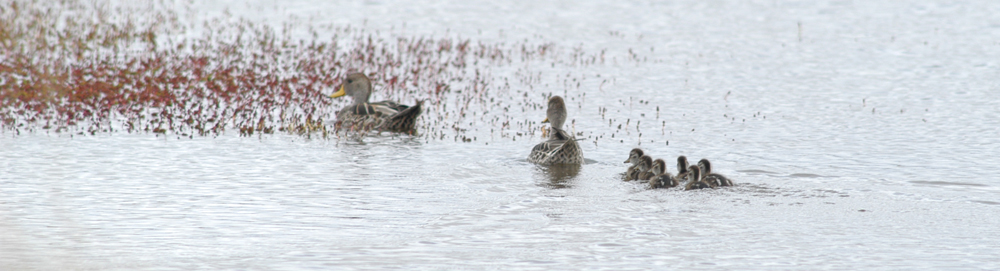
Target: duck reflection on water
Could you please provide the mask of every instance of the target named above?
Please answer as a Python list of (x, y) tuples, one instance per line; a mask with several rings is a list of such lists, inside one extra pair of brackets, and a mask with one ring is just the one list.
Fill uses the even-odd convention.
[(572, 187), (570, 181), (574, 179), (579, 173), (582, 167), (582, 164), (555, 164), (557, 165), (541, 166), (537, 166), (547, 181), (543, 186), (555, 189), (569, 188)]

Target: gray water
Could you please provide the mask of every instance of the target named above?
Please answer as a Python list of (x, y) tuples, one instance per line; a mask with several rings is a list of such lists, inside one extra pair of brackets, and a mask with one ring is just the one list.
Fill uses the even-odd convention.
[[(416, 35), (459, 36), (485, 42), (524, 40), (554, 43), (563, 56), (490, 70), (495, 78), (517, 78), (518, 74), (537, 73), (537, 83), (493, 95), (513, 108), (505, 113), (494, 105), (472, 106), (483, 112), (462, 125), (473, 142), (462, 142), (433, 119), (445, 114), (430, 106), (422, 120), (422, 136), (379, 135), (360, 140), (286, 135), (197, 137), (190, 139), (167, 135), (118, 133), (89, 136), (50, 133), (2, 134), (0, 153), (0, 269), (240, 269), (279, 270), (373, 268), (434, 269), (1000, 269), (1000, 217), (1000, 129), (1000, 4), (988, 1), (900, 3), (767, 1), (763, 2), (526, 2), (502, 3), (466, 1), (419, 3), (305, 1), (195, 4), (201, 15), (211, 17), (225, 9), (239, 16), (272, 23), (295, 15), (319, 23), (353, 24), (379, 31)], [(700, 191), (650, 190), (640, 183), (619, 181), (628, 151), (636, 146), (669, 161), (678, 155), (712, 159), (717, 171), (736, 180), (736, 187)], [(530, 148), (542, 140), (537, 130), (547, 94), (566, 96), (572, 125), (590, 162), (577, 168), (544, 168), (524, 162)], [(565, 65), (575, 47), (589, 55), (609, 52), (603, 64)], [(494, 117), (517, 122), (504, 132), (490, 119)]]

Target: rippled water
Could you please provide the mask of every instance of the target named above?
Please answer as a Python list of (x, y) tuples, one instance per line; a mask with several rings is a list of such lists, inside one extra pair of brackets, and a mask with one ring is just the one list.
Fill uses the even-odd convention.
[[(541, 104), (546, 93), (565, 96), (589, 164), (576, 168), (542, 168), (523, 161), (531, 147), (541, 140), (535, 131), (514, 127), (523, 137), (498, 137), (487, 123), (467, 133), (475, 142), (424, 136), (376, 136), (364, 140), (310, 139), (289, 135), (242, 138), (233, 135), (188, 139), (141, 134), (136, 135), (2, 134), (0, 149), (0, 269), (325, 269), (329, 268), (530, 269), (720, 269), (999, 269), (1000, 208), (1000, 80), (1000, 5), (989, 1), (904, 3), (766, 1), (737, 3), (681, 1), (656, 4), (628, 2), (413, 3), (403, 4), (373, 1), (329, 4), (309, 1), (293, 3), (199, 4), (207, 17), (228, 7), (234, 14), (273, 22), (294, 15), (324, 22), (362, 24), (377, 31), (404, 27), (413, 35), (457, 35), (490, 42), (530, 39), (589, 52), (610, 51), (603, 65), (524, 67), (540, 74), (538, 87), (522, 90)], [(736, 179), (737, 187), (702, 191), (654, 190), (618, 179), (628, 151), (635, 146), (667, 160), (681, 154), (712, 159), (718, 171)], [(523, 110), (484, 113), (532, 123), (544, 118), (544, 109), (528, 106)], [(511, 66), (493, 71), (498, 78), (524, 71)], [(630, 49), (644, 61), (627, 61), (622, 54)], [(580, 78), (581, 87), (564, 87), (567, 78)]]

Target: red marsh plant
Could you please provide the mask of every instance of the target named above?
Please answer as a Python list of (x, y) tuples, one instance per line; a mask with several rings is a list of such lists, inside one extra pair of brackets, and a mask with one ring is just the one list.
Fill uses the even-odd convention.
[[(511, 129), (511, 122), (524, 125), (506, 113), (518, 98), (527, 109), (539, 110), (544, 99), (520, 89), (514, 95), (509, 78), (526, 87), (541, 81), (541, 73), (522, 68), (501, 78), (492, 75), (492, 68), (545, 60), (563, 64), (552, 56), (553, 45), (524, 42), (491, 44), (458, 38), (440, 38), (374, 33), (354, 27), (283, 24), (280, 29), (242, 19), (218, 18), (198, 24), (181, 24), (175, 12), (151, 2), (148, 8), (111, 8), (99, 3), (15, 1), (0, 5), (0, 125), (0, 130), (10, 132), (48, 132), (80, 134), (149, 132), (189, 137), (218, 135), (232, 130), (243, 136), (280, 131), (308, 136), (333, 134), (327, 127), (338, 108), (347, 104), (349, 99), (331, 100), (326, 97), (348, 72), (364, 71), (376, 82), (376, 96), (409, 104), (418, 99), (425, 100), (424, 113), (416, 128), (428, 138), (443, 139), (447, 137), (469, 141), (462, 133), (477, 124), (465, 118), (476, 117), (500, 130)], [(571, 65), (592, 64), (598, 58), (573, 51)], [(201, 37), (188, 37), (193, 28), (201, 30)], [(293, 33), (306, 33), (307, 39), (293, 39)], [(487, 112), (503, 112), (486, 116)]]

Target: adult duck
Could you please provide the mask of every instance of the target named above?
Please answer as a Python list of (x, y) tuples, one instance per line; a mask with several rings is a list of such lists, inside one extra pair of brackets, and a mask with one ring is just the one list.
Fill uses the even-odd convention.
[(415, 105), (409, 106), (390, 101), (368, 102), (370, 96), (373, 89), (370, 79), (362, 73), (352, 73), (347, 75), (345, 79), (336, 92), (328, 97), (337, 98), (347, 95), (353, 98), (353, 103), (340, 110), (337, 114), (336, 126), (338, 130), (342, 128), (355, 131), (367, 131), (372, 130), (396, 132), (413, 132), (416, 120), (421, 113), (422, 101), (418, 101)]
[(527, 161), (542, 165), (565, 164), (583, 164), (583, 158), (582, 150), (576, 141), (575, 137), (563, 130), (562, 127), (567, 117), (567, 110), (563, 99), (559, 96), (553, 96), (548, 100), (547, 118), (541, 123), (550, 123), (550, 130), (548, 140), (534, 146)]

